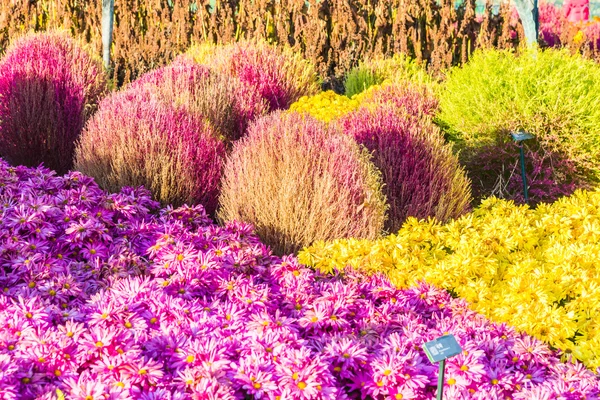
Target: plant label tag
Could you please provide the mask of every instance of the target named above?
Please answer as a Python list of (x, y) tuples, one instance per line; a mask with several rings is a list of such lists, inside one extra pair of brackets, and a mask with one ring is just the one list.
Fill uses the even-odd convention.
[(453, 335), (445, 335), (432, 341), (428, 342), (423, 345), (423, 348), (427, 356), (432, 363), (436, 363), (454, 356), (460, 354), (462, 351), (462, 349), (458, 343)]
[(511, 132), (511, 134), (514, 140), (518, 142), (534, 138), (535, 137), (531, 134), (527, 132), (523, 131), (519, 131), (515, 132)]

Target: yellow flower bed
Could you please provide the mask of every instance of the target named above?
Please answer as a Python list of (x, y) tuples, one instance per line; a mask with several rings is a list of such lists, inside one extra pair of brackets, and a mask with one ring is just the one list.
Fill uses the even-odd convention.
[(408, 287), (422, 280), (446, 289), (471, 303), (472, 308), (497, 322), (503, 322), (547, 342), (551, 345), (573, 355), (591, 368), (600, 368), (600, 191), (590, 192), (579, 191), (550, 205), (541, 205), (534, 210), (495, 198), (486, 200), (473, 213), (444, 225), (434, 221), (418, 221), (413, 218), (407, 221), (397, 234), (374, 241), (348, 239), (327, 243), (319, 242), (299, 253), (300, 262), (327, 272), (349, 265), (368, 273), (383, 272), (399, 287)]
[(300, 113), (307, 113), (315, 118), (324, 122), (329, 122), (342, 116), (358, 108), (360, 104), (358, 100), (349, 98), (343, 95), (339, 95), (332, 91), (326, 91), (310, 97), (304, 96), (290, 106), (290, 111), (294, 111)]
[(290, 106), (289, 112), (307, 113), (319, 120), (327, 123), (339, 118), (361, 107), (363, 102), (368, 102), (375, 92), (385, 86), (393, 84), (391, 81), (387, 80), (380, 85), (375, 85), (360, 93), (349, 98), (344, 95), (337, 94), (333, 91), (329, 91), (321, 92), (313, 96), (304, 96)]

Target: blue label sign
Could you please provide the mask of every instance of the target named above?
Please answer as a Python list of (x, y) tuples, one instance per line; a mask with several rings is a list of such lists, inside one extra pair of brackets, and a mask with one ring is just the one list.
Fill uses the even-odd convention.
[(459, 354), (463, 351), (453, 335), (445, 335), (434, 340), (426, 343), (422, 346), (427, 356), (432, 363), (436, 363), (454, 356)]
[(511, 134), (514, 140), (518, 142), (534, 138), (535, 137), (531, 134), (527, 132), (523, 131), (520, 131), (516, 132), (511, 132)]

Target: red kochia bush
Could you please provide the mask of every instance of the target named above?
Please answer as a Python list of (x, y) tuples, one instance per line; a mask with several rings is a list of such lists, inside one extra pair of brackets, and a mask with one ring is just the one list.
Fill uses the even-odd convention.
[(434, 217), (442, 221), (458, 216), (468, 210), (471, 198), (471, 190), (469, 181), (450, 147), (444, 143), (442, 135), (438, 128), (427, 119), (412, 117), (404, 111), (399, 113), (395, 106), (381, 105), (373, 108), (361, 108), (341, 118), (337, 123), (338, 129), (353, 137), (360, 144), (364, 145), (373, 155), (373, 162), (383, 175), (384, 191), (390, 206), (386, 229), (390, 232), (396, 232), (407, 217), (427, 218)]
[(224, 45), (204, 45), (191, 47), (186, 56), (191, 57), (197, 62), (237, 78), (246, 85), (253, 86), (268, 103), (270, 110), (286, 109), (301, 97), (316, 94), (319, 88), (316, 71), (313, 66), (290, 48), (271, 45), (264, 41), (257, 40), (253, 41), (242, 41)]
[(431, 88), (427, 86), (402, 82), (403, 83), (385, 84), (379, 87), (375, 90), (367, 90), (361, 94), (361, 105), (371, 108), (383, 105), (388, 105), (394, 107), (399, 111), (404, 112), (411, 116), (418, 117), (433, 117), (438, 110), (439, 103)]
[(101, 64), (93, 58), (74, 40), (65, 33), (59, 32), (44, 33), (28, 35), (14, 42), (0, 62), (0, 155), (12, 163), (33, 166), (44, 163), (46, 167), (53, 169), (60, 173), (66, 173), (72, 166), (75, 143), (87, 119), (106, 90), (106, 83)]
[(215, 131), (222, 140), (229, 142), (237, 139), (244, 134), (249, 122), (268, 111), (268, 105), (254, 86), (242, 82), (237, 78), (208, 68), (193, 61), (191, 57), (181, 56), (174, 63), (145, 74), (128, 86), (128, 90), (143, 88), (149, 89), (163, 101), (184, 109), (199, 118), (206, 118), (211, 124)]
[(200, 203), (212, 214), (216, 206), (222, 167), (225, 154), (225, 144), (219, 140), (207, 122), (172, 104), (165, 103), (149, 90), (140, 88), (114, 94), (101, 102), (98, 111), (90, 120), (82, 135), (76, 151), (76, 168), (85, 174), (94, 177), (99, 185), (107, 190), (115, 192), (126, 186), (144, 186), (152, 192), (155, 199), (162, 203), (175, 205)]

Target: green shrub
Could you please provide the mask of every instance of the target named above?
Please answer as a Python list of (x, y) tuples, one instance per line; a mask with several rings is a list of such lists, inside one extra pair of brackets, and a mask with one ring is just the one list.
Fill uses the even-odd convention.
[(372, 86), (381, 84), (386, 80), (390, 80), (395, 82), (408, 81), (423, 84), (430, 83), (432, 80), (425, 69), (413, 60), (403, 55), (396, 55), (392, 58), (385, 59), (377, 58), (362, 62), (359, 66), (353, 69), (347, 74), (345, 82), (345, 92), (346, 96), (351, 97), (362, 92)]
[(508, 51), (488, 50), (475, 54), (464, 67), (451, 69), (440, 93), (440, 106), (439, 121), (462, 152), (465, 159), (477, 157), (481, 149), (504, 145), (511, 140), (510, 131), (522, 129), (533, 134), (535, 139), (527, 143), (541, 153), (559, 154), (575, 167), (563, 171), (558, 167), (550, 181), (561, 182), (575, 181), (581, 178), (588, 182), (597, 182), (600, 178), (600, 168), (598, 164), (600, 153), (600, 65), (565, 51), (548, 50), (518, 55)]

